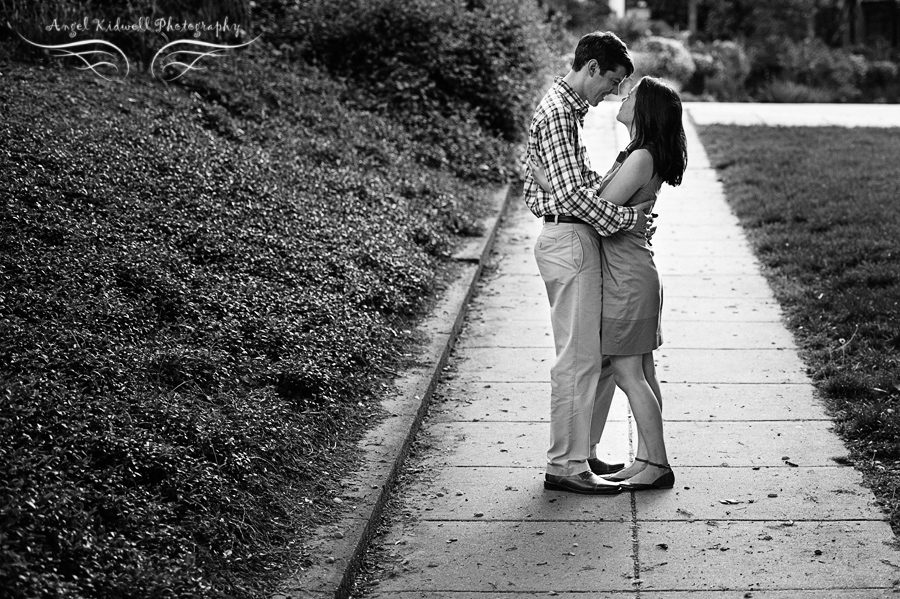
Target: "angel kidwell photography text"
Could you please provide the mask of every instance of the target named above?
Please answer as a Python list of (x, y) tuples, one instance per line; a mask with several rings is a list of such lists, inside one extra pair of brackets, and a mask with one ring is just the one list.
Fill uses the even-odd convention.
[[(140, 17), (133, 19), (118, 17), (112, 19), (84, 16), (77, 19), (54, 18), (48, 23), (40, 27), (41, 39), (35, 40), (17, 31), (18, 37), (26, 44), (47, 52), (53, 58), (70, 60), (76, 69), (89, 71), (104, 80), (122, 80), (132, 72), (132, 61), (137, 60), (153, 76), (168, 82), (178, 79), (193, 71), (203, 69), (205, 61), (248, 46), (257, 40), (259, 36), (248, 40), (247, 31), (238, 23), (229, 20), (227, 16), (222, 20), (208, 21), (172, 17)], [(54, 43), (61, 35), (66, 41)]]

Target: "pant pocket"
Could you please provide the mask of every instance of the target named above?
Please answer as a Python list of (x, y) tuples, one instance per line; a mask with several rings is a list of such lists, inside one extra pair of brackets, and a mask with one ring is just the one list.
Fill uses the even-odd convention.
[(554, 269), (561, 269), (567, 272), (579, 269), (583, 262), (584, 252), (580, 238), (574, 231), (566, 231), (552, 236), (542, 234), (538, 237), (535, 247), (535, 257), (543, 276), (547, 268), (547, 274), (553, 274)]

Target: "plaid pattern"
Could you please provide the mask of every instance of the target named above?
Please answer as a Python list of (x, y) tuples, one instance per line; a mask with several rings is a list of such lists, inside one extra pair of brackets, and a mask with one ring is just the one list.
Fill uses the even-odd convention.
[[(524, 194), (527, 206), (536, 216), (553, 215), (575, 216), (593, 225), (602, 236), (609, 236), (622, 229), (631, 230), (636, 224), (637, 212), (634, 208), (620, 207), (597, 196), (595, 189), (599, 187), (602, 177), (591, 169), (588, 155), (580, 133), (589, 106), (561, 77), (557, 77), (554, 84), (538, 105), (530, 126), (526, 157)], [(527, 163), (528, 159), (544, 168), (552, 192), (546, 192), (536, 182)]]

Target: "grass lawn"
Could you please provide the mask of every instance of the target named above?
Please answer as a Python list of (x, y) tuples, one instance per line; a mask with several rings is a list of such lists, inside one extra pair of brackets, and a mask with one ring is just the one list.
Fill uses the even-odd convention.
[(865, 473), (881, 504), (890, 511), (893, 530), (900, 531), (900, 499), (895, 492), (900, 482), (900, 185), (900, 133), (891, 129), (793, 128), (707, 126), (698, 130), (711, 160), (725, 186), (727, 198), (744, 227), (787, 318), (814, 381), (835, 420), (837, 430), (850, 447), (853, 463)]

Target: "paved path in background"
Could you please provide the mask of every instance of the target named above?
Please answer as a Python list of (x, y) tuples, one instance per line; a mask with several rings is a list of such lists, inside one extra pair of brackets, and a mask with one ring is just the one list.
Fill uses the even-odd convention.
[(685, 110), (696, 125), (719, 124), (788, 126), (833, 126), (856, 127), (900, 127), (900, 104), (798, 104), (689, 102), (684, 104)]
[[(674, 490), (594, 497), (546, 491), (542, 487), (549, 433), (549, 371), (554, 355), (546, 296), (532, 253), (541, 224), (516, 200), (495, 246), (496, 269), (484, 276), (464, 331), (426, 419), (389, 514), (389, 527), (375, 542), (383, 580), (367, 594), (376, 598), (511, 599), (528, 597), (678, 599), (683, 597), (789, 599), (894, 597), (893, 584), (900, 576), (900, 554), (890, 547), (895, 537), (857, 471), (834, 460), (847, 454), (816, 396), (780, 311), (692, 128), (688, 126), (690, 165), (682, 187), (664, 187), (657, 206), (659, 230), (653, 242), (665, 289), (664, 345), (656, 354), (664, 397), (665, 434), (677, 480)], [(617, 104), (607, 103), (590, 113), (585, 130), (595, 168), (604, 171), (627, 140), (613, 118)], [(634, 454), (635, 429), (623, 395), (618, 391), (601, 447), (606, 457), (624, 462)]]

